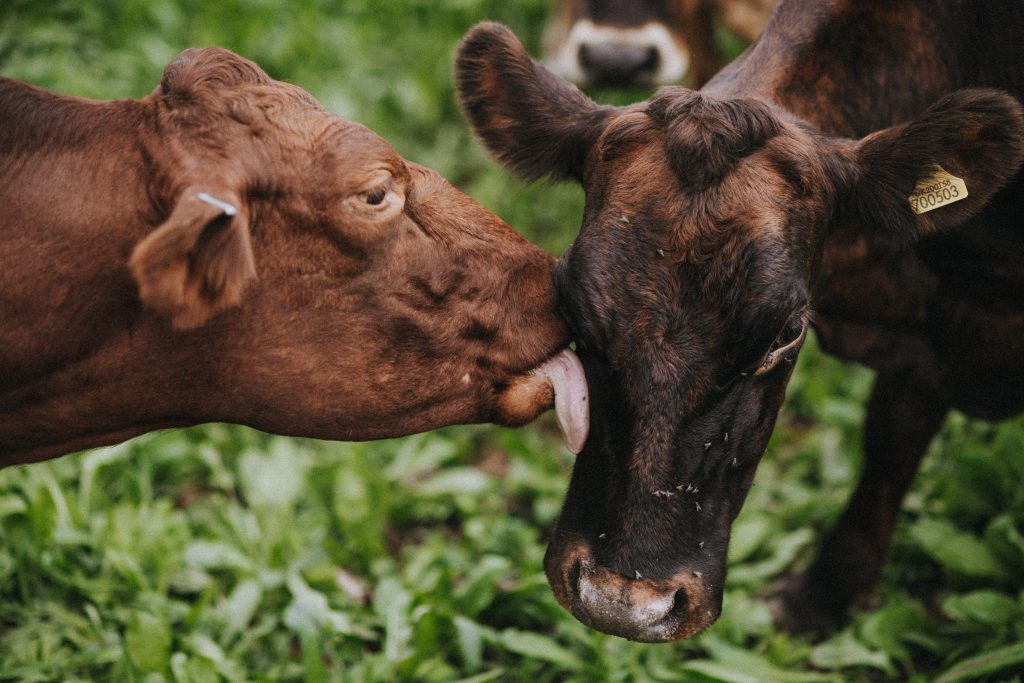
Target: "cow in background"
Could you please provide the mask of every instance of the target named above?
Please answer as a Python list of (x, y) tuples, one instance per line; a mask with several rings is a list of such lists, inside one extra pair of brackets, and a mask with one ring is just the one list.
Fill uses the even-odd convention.
[(555, 305), (550, 257), (431, 171), (402, 159), (387, 142), (363, 126), (330, 115), (303, 89), (273, 80), (254, 63), (220, 48), (185, 51), (167, 67), (155, 92), (141, 100), (95, 101), (54, 94), (18, 81), (0, 80), (0, 468), (112, 443), (155, 429), (216, 421), (240, 423), (281, 434), (348, 440), (390, 437), (456, 423), (493, 421), (513, 425), (528, 421), (554, 403), (577, 451), (586, 433), (586, 386)]
[(684, 81), (695, 87), (702, 85), (725, 64), (725, 58), (715, 38), (715, 22), (720, 21), (746, 42), (753, 42), (764, 26), (777, 0), (555, 0), (543, 40), (543, 62), (556, 74), (579, 85), (608, 85), (644, 87)]

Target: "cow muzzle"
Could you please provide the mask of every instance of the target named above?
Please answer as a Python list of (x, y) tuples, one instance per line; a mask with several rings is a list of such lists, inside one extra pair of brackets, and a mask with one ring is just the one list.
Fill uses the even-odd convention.
[(598, 24), (582, 18), (573, 25), (566, 40), (562, 41), (546, 56), (545, 65), (560, 76), (580, 85), (605, 85), (643, 87), (681, 81), (689, 68), (689, 56), (663, 24), (651, 21), (640, 26), (621, 27)]
[(614, 85), (635, 85), (646, 86), (651, 84), (659, 68), (661, 59), (659, 49), (654, 46), (635, 45), (627, 43), (584, 43), (579, 47), (578, 59), (581, 67), (590, 83)]
[(667, 642), (689, 638), (705, 629), (717, 619), (721, 610), (721, 591), (714, 591), (698, 571), (682, 570), (665, 579), (644, 578), (638, 571), (631, 578), (597, 565), (585, 548), (578, 546), (566, 553), (549, 550), (544, 564), (550, 582), (560, 603), (584, 624), (602, 632), (640, 642)]

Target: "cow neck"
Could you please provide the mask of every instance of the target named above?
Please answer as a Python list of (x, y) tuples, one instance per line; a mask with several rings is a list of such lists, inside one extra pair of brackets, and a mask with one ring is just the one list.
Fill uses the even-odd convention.
[(156, 140), (147, 101), (98, 102), (53, 94), (7, 78), (0, 83), (0, 207), (0, 297), (5, 313), (0, 336), (0, 466), (42, 459), (62, 452), (110, 443), (159, 427), (182, 423), (166, 411), (167, 399), (177, 393), (183, 353), (167, 341), (170, 333), (142, 314), (126, 262), (136, 242), (160, 220), (151, 207), (147, 177), (151, 168), (152, 144), (144, 151), (143, 140)]
[(1005, 57), (1019, 38), (1006, 29), (1024, 22), (1024, 6), (999, 0), (966, 0), (938, 3), (927, 0), (896, 3), (859, 0), (784, 0), (766, 27), (760, 40), (707, 84), (703, 90), (719, 97), (755, 97), (771, 103), (831, 135), (859, 138), (871, 132), (915, 117), (945, 94), (963, 87), (995, 87), (1020, 97), (1024, 94), (1024, 78)]

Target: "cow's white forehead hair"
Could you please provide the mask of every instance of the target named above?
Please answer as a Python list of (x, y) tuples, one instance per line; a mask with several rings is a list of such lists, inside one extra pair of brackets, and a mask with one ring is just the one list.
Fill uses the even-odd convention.
[(656, 48), (660, 56), (659, 67), (653, 79), (655, 84), (665, 84), (679, 82), (686, 73), (689, 66), (689, 56), (682, 50), (666, 27), (658, 22), (648, 22), (638, 27), (615, 27), (599, 25), (588, 19), (580, 19), (574, 23), (567, 38), (561, 45), (552, 46), (543, 64), (557, 75), (575, 83), (584, 84), (587, 78), (579, 60), (580, 49), (583, 45), (614, 44)]

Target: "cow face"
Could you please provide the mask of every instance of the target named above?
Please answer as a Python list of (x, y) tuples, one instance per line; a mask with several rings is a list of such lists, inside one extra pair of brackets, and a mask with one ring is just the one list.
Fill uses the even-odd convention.
[[(619, 109), (597, 107), (572, 87), (531, 63), (514, 36), (500, 25), (479, 25), (464, 41), (456, 63), (463, 108), (482, 139), (500, 159), (529, 178), (549, 173), (581, 182), (587, 195), (582, 230), (557, 267), (556, 282), (591, 390), (591, 433), (575, 467), (563, 511), (546, 558), (546, 571), (559, 601), (583, 622), (610, 633), (648, 642), (687, 638), (713, 622), (720, 611), (730, 524), (740, 509), (776, 419), (790, 373), (808, 326), (815, 271), (823, 240), (837, 221), (870, 226), (894, 242), (910, 243), (920, 234), (958, 223), (979, 209), (1016, 168), (1021, 156), (1022, 113), (1014, 99), (988, 91), (966, 91), (949, 96), (915, 121), (856, 141), (829, 138), (761, 100), (719, 99), (679, 88), (664, 89), (646, 103)], [(938, 211), (915, 216), (907, 199), (936, 162), (974, 188), (970, 197)]]
[(556, 0), (544, 37), (545, 62), (555, 73), (580, 85), (609, 85), (643, 87), (679, 81), (686, 76), (693, 60), (710, 60), (712, 44), (710, 4), (696, 0)]
[(169, 66), (150, 103), (161, 134), (148, 142), (156, 179), (151, 190), (162, 222), (136, 246), (130, 262), (143, 304), (154, 313), (149, 320), (173, 359), (178, 348), (204, 349), (189, 359), (191, 380), (198, 413), (209, 419), (238, 422), (281, 433), (340, 439), (381, 438), (456, 423), (491, 421), (517, 426), (558, 402), (559, 419), (577, 450), (585, 436), (586, 413), (570, 407), (585, 405), (585, 389), (575, 356), (564, 350), (567, 332), (556, 310), (549, 257), (431, 171), (402, 159), (384, 140), (366, 128), (331, 115), (302, 89), (272, 80), (253, 63), (221, 49), (188, 50)]

